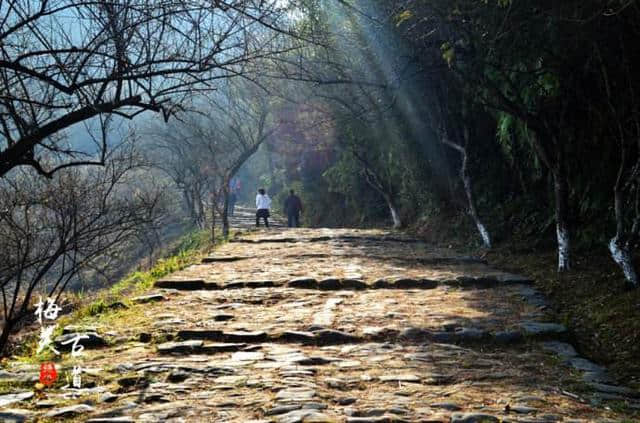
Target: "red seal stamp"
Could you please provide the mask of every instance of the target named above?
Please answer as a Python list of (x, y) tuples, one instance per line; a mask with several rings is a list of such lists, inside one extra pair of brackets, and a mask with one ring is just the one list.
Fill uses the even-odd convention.
[(39, 380), (43, 385), (48, 386), (52, 384), (56, 381), (57, 377), (57, 372), (55, 366), (53, 362), (45, 362), (41, 363), (40, 374)]

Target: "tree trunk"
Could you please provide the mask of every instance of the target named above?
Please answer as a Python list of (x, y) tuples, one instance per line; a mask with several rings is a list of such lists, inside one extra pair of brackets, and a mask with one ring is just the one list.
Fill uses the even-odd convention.
[(354, 156), (360, 161), (364, 168), (365, 179), (369, 185), (382, 195), (390, 211), (393, 222), (393, 228), (396, 229), (402, 228), (403, 224), (394, 199), (393, 193), (386, 189), (378, 176), (370, 167), (367, 161), (363, 158), (354, 153)]
[(224, 240), (228, 239), (229, 235), (229, 222), (228, 218), (229, 196), (229, 181), (224, 181), (225, 184), (223, 190), (223, 197), (222, 220), (222, 233)]
[[(609, 246), (609, 250), (613, 259), (622, 270), (626, 279), (634, 286), (638, 286), (638, 276), (633, 261), (633, 256), (630, 245), (635, 231), (637, 230), (635, 222), (626, 241), (625, 238), (624, 203), (624, 194), (622, 186), (622, 177), (624, 172), (625, 162), (625, 153), (623, 149), (621, 162), (617, 180), (614, 189), (614, 208), (616, 224), (616, 235), (610, 241)], [(624, 144), (621, 148), (624, 148)]]
[(556, 226), (558, 257), (558, 272), (564, 272), (570, 270), (571, 266), (571, 241), (569, 219), (569, 193), (568, 182), (563, 158), (560, 154), (554, 173), (555, 208), (556, 220)]
[(190, 188), (183, 188), (183, 195), (189, 214), (192, 224), (197, 227), (201, 229), (201, 223), (199, 219), (195, 204), (195, 200), (192, 193)]
[[(461, 155), (462, 161), (460, 171), (460, 176), (463, 183), (465, 193), (467, 200), (468, 212), (480, 234), (484, 246), (489, 249), (491, 248), (491, 239), (488, 231), (478, 215), (473, 195), (471, 180), (468, 171), (468, 157), (466, 148), (450, 140), (444, 132), (441, 136), (442, 143), (457, 151)], [(464, 132), (465, 143), (468, 143), (469, 134), (468, 129), (465, 125)]]
[(267, 156), (267, 161), (270, 180), (270, 185), (271, 189), (278, 190), (279, 186), (276, 180), (276, 175), (274, 159), (274, 154), (272, 150), (272, 146), (269, 142), (265, 143), (265, 148)]
[(206, 229), (206, 216), (205, 207), (202, 195), (198, 189), (194, 194), (197, 217), (198, 227), (201, 229)]
[(211, 238), (212, 244), (216, 245), (215, 244), (215, 236), (216, 214), (216, 203), (217, 199), (215, 195), (212, 195), (211, 203)]
[[(614, 187), (614, 210), (616, 226), (616, 233), (609, 243), (609, 250), (613, 259), (621, 269), (627, 281), (638, 288), (638, 276), (633, 261), (633, 246), (636, 242), (640, 225), (640, 194), (638, 186), (638, 171), (640, 167), (640, 122), (634, 113), (632, 122), (635, 134), (632, 138), (628, 138), (625, 128), (627, 124), (626, 117), (620, 114), (613, 97), (607, 69), (598, 48), (597, 52), (600, 57), (602, 74), (607, 100), (611, 113), (611, 119), (615, 125), (619, 147), (620, 159), (616, 181)], [(635, 205), (633, 209), (634, 217), (632, 222), (625, 222), (625, 195), (629, 195), (628, 201), (635, 195)], [(636, 151), (635, 155), (636, 161), (629, 171), (628, 180), (625, 176), (628, 164), (628, 155), (634, 148)], [(633, 93), (633, 80), (635, 76), (630, 73), (628, 67), (625, 68), (629, 87)], [(632, 97), (632, 107), (637, 107), (634, 94)], [(631, 139), (636, 139), (633, 144), (627, 142)], [(622, 61), (623, 65), (628, 62)]]
[(5, 349), (7, 346), (10, 334), (15, 324), (15, 320), (11, 319), (4, 321), (4, 325), (0, 334), (0, 357), (3, 357)]
[[(468, 204), (469, 213), (479, 232), (483, 241), (484, 246), (489, 249), (491, 248), (491, 239), (488, 231), (480, 219), (477, 212), (472, 190), (471, 179), (468, 173), (468, 156), (465, 148), (460, 150), (462, 156), (461, 175)], [(465, 127), (465, 138), (468, 138), (467, 130)]]
[(613, 259), (621, 268), (627, 281), (636, 287), (638, 284), (638, 277), (633, 261), (633, 257), (627, 245), (619, 242), (617, 234), (616, 237), (612, 238), (609, 244), (609, 250)]
[(402, 228), (403, 224), (394, 201), (393, 200), (388, 194), (383, 193), (383, 196), (389, 208), (390, 212), (393, 222), (393, 228), (396, 229)]

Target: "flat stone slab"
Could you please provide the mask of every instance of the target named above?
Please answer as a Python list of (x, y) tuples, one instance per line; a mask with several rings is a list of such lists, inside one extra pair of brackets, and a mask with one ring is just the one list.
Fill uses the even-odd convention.
[(219, 313), (212, 316), (212, 320), (217, 321), (225, 321), (232, 320), (234, 317), (234, 315), (225, 313)]
[(161, 294), (149, 294), (151, 295), (147, 295), (135, 297), (131, 299), (132, 302), (138, 304), (145, 304), (147, 303), (166, 300), (165, 296)]
[(204, 264), (213, 263), (222, 263), (233, 262), (250, 259), (249, 258), (251, 257), (241, 256), (210, 256), (202, 259), (202, 263)]
[(399, 375), (384, 375), (379, 377), (380, 381), (385, 382), (397, 382), (416, 383), (421, 383), (421, 378), (414, 374), (401, 374)]
[(268, 338), (266, 333), (262, 331), (237, 331), (233, 332), (224, 332), (223, 336), (226, 341), (231, 342), (236, 342), (241, 343), (245, 342), (250, 343), (254, 343), (265, 342)]
[(532, 414), (537, 412), (538, 408), (528, 406), (524, 405), (517, 404), (509, 406), (509, 411), (514, 413), (521, 414)]
[(7, 382), (34, 382), (38, 381), (38, 375), (34, 373), (30, 374), (21, 372), (8, 372), (0, 369), (0, 381)]
[(21, 423), (26, 421), (31, 418), (34, 413), (30, 410), (18, 409), (13, 409), (5, 408), (0, 410), (0, 421), (11, 423)]
[(154, 287), (159, 288), (171, 289), (184, 290), (200, 290), (205, 289), (205, 280), (201, 279), (183, 280), (177, 280), (167, 279), (165, 280), (159, 280), (154, 283)]
[(59, 409), (55, 409), (45, 414), (45, 417), (70, 417), (92, 412), (96, 409), (88, 405), (84, 404), (71, 405), (73, 406), (64, 407)]
[(538, 337), (563, 335), (567, 333), (566, 326), (556, 323), (536, 322), (528, 321), (526, 322), (522, 322), (517, 326), (521, 329), (525, 336)]
[(494, 423), (492, 422), (498, 423), (500, 420), (496, 417), (492, 415), (488, 414), (480, 413), (455, 413), (451, 415), (451, 423)]
[(240, 385), (244, 385), (248, 378), (247, 376), (235, 376), (232, 375), (228, 376), (221, 376), (215, 379), (214, 382), (219, 385), (231, 385), (235, 386)]
[(430, 404), (430, 407), (433, 408), (442, 409), (450, 411), (457, 411), (462, 409), (463, 408), (459, 405), (455, 403), (447, 402), (437, 402), (439, 403), (434, 403)]
[(0, 407), (5, 407), (13, 403), (22, 401), (30, 399), (34, 396), (34, 391), (27, 391), (25, 392), (16, 393), (10, 394), (0, 395)]
[(238, 351), (240, 352), (236, 352), (231, 356), (231, 360), (238, 361), (256, 361), (264, 359), (265, 355), (264, 353), (260, 352), (252, 352)]
[(328, 291), (335, 291), (340, 290), (344, 287), (343, 286), (340, 279), (338, 278), (326, 278), (319, 281), (318, 282), (318, 289)]
[(115, 401), (120, 397), (117, 395), (110, 393), (112, 392), (107, 392), (99, 396), (98, 401), (100, 403), (110, 403)]
[(301, 343), (306, 344), (312, 344), (316, 342), (316, 336), (313, 332), (301, 331), (283, 331), (278, 338), (278, 339), (285, 342)]
[(149, 381), (144, 375), (130, 375), (122, 377), (117, 380), (117, 384), (122, 388), (141, 387), (145, 387), (149, 385)]
[(520, 284), (529, 285), (534, 283), (533, 279), (526, 276), (515, 274), (508, 273), (504, 273), (498, 275), (495, 277), (497, 281), (503, 284)]
[(403, 289), (434, 289), (438, 286), (438, 282), (434, 280), (422, 279), (399, 278), (389, 282), (388, 288)]
[(411, 328), (406, 328), (401, 331), (398, 336), (401, 339), (412, 341), (425, 341), (433, 337), (433, 332), (426, 329), (421, 328), (409, 327)]
[(370, 288), (370, 286), (366, 283), (360, 279), (352, 278), (347, 278), (340, 280), (341, 289), (350, 290), (362, 290)]
[(224, 337), (223, 336), (223, 330), (182, 330), (177, 332), (177, 337), (181, 339), (190, 340), (196, 339), (197, 340), (201, 340), (222, 341)]
[(85, 348), (99, 348), (107, 346), (106, 340), (98, 334), (94, 332), (80, 332), (76, 333), (68, 333), (56, 337), (54, 341), (56, 349), (60, 351), (71, 351), (78, 336), (77, 344), (81, 345)]
[(293, 243), (305, 241), (304, 240), (296, 238), (263, 238), (245, 239), (239, 238), (241, 239), (233, 239), (228, 242), (235, 243), (261, 244), (266, 243)]
[(484, 330), (476, 328), (471, 328), (461, 327), (463, 328), (458, 328), (454, 331), (454, 335), (457, 337), (460, 342), (478, 341), (489, 337), (489, 333)]
[(157, 351), (164, 354), (189, 353), (199, 349), (203, 346), (204, 342), (201, 340), (190, 340), (182, 342), (169, 342), (157, 345)]
[(346, 421), (348, 423), (409, 423), (409, 420), (404, 419), (397, 416), (383, 415), (381, 416), (357, 417), (348, 417)]
[(309, 400), (313, 399), (316, 395), (316, 392), (314, 390), (306, 389), (287, 389), (279, 391), (276, 395), (276, 399), (282, 401), (289, 401), (293, 402)]
[(318, 282), (315, 278), (305, 277), (292, 279), (287, 282), (287, 286), (292, 288), (309, 289), (318, 289)]
[(247, 348), (247, 343), (205, 343), (200, 347), (200, 351), (204, 353), (210, 353), (235, 352)]
[(276, 417), (275, 421), (278, 423), (339, 423), (340, 419), (324, 414), (314, 410), (296, 410)]
[(570, 366), (583, 371), (588, 372), (605, 373), (606, 369), (603, 367), (594, 363), (589, 360), (579, 357), (572, 357), (567, 362)]
[(577, 357), (578, 355), (574, 347), (570, 344), (564, 342), (554, 341), (551, 341), (542, 343), (542, 347), (546, 350), (552, 351), (562, 358), (568, 358)]
[(335, 330), (327, 329), (314, 332), (315, 338), (316, 343), (320, 345), (330, 345), (346, 343), (353, 343), (360, 342), (361, 338), (357, 336), (353, 335), (343, 332)]
[(268, 410), (265, 412), (265, 416), (271, 416), (283, 414), (296, 410), (298, 410), (302, 408), (302, 404), (291, 404), (287, 405), (283, 405), (277, 406)]
[(590, 383), (590, 386), (599, 392), (623, 395), (624, 396), (634, 398), (640, 398), (640, 392), (637, 391), (630, 388), (625, 387), (606, 384), (598, 383)]

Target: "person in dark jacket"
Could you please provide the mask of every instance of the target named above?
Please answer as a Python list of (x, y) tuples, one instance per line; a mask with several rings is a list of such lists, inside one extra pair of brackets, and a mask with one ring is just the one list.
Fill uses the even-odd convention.
[(290, 190), (290, 195), (286, 199), (284, 205), (284, 211), (287, 216), (288, 222), (288, 227), (299, 227), (299, 218), (300, 214), (303, 210), (303, 206), (299, 197), (295, 195), (294, 190)]

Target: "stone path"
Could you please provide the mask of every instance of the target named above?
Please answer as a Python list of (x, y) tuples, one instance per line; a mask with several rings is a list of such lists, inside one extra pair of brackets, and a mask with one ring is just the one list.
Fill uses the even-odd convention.
[[(449, 250), (439, 249), (393, 232), (375, 230), (271, 229), (244, 233), (199, 264), (157, 282), (151, 295), (140, 298), (108, 326), (100, 320), (84, 322), (110, 345), (86, 349), (84, 389), (56, 389), (39, 399), (27, 390), (14, 397), (0, 396), (4, 415), (100, 422), (389, 422), (558, 422), (637, 421), (632, 409), (640, 409), (638, 394), (615, 383), (603, 368), (579, 356), (569, 343), (570, 336), (562, 325), (547, 320), (545, 301), (527, 278), (494, 270), (478, 259), (460, 256)], [(1, 378), (37, 378), (36, 366), (14, 364)]]
[[(230, 227), (237, 229), (247, 229), (255, 227), (255, 210), (244, 206), (236, 206), (234, 210), (234, 216), (228, 216)], [(286, 221), (284, 222), (277, 214), (272, 213), (272, 217), (269, 218), (270, 226), (280, 228), (286, 226)], [(222, 219), (218, 218), (215, 223), (221, 227), (222, 223)], [(260, 224), (262, 227), (265, 223), (261, 220)]]

